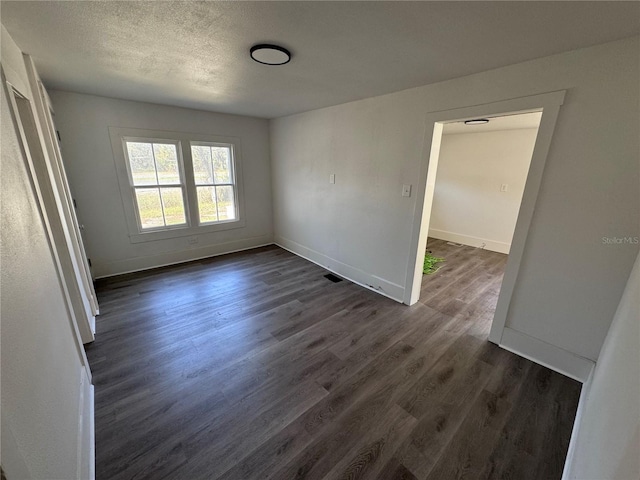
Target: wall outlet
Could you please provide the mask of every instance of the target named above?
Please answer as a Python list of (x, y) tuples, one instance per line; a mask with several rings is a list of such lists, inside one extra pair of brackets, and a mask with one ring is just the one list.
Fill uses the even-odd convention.
[(410, 197), (411, 195), (411, 185), (405, 184), (403, 184), (402, 191), (402, 196), (405, 197)]
[(500, 191), (501, 192), (507, 192), (508, 190), (508, 184), (501, 184)]
[(330, 184), (335, 184), (335, 174), (330, 174), (329, 179)]
[(193, 236), (188, 238), (188, 244), (190, 245), (194, 245), (198, 244), (199, 240), (200, 239), (196, 236)]

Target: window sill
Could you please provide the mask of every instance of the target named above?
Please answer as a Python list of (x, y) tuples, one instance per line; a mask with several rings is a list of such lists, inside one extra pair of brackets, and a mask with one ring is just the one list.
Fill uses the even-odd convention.
[(244, 227), (245, 223), (244, 219), (230, 221), (207, 225), (184, 227), (158, 231), (153, 231), (137, 233), (131, 233), (129, 236), (131, 243), (140, 243), (177, 238), (210, 233), (221, 231), (230, 230)]

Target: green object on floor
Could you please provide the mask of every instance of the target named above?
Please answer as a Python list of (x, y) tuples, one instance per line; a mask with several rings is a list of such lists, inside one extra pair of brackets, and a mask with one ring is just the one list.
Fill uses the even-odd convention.
[(441, 267), (436, 265), (446, 260), (440, 257), (436, 257), (432, 255), (430, 251), (427, 251), (425, 255), (423, 270), (423, 273), (429, 275), (434, 273)]

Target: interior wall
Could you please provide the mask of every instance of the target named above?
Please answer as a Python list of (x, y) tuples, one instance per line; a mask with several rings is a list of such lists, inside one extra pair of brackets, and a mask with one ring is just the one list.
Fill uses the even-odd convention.
[[(560, 54), (449, 81), (282, 118), (271, 120), (271, 141), (275, 240), (280, 244), (348, 276), (358, 273), (360, 282), (391, 293), (400, 301), (403, 297), (416, 197), (402, 197), (402, 184), (417, 185), (422, 158), (429, 153), (430, 138), (424, 143), (426, 113), (494, 102), (507, 99), (566, 89), (567, 93), (553, 137), (506, 325), (516, 331), (585, 358), (596, 360), (639, 247), (633, 243), (606, 244), (602, 238), (639, 236), (640, 206), (636, 198), (640, 176), (638, 159), (639, 143), (639, 37)], [(329, 174), (335, 174), (335, 185), (329, 182)]]
[[(538, 129), (517, 129), (470, 133), (448, 134), (445, 124), (441, 146), (429, 232), (428, 236), (503, 253), (509, 252)], [(502, 184), (508, 184), (506, 193), (501, 191)]]
[(637, 453), (640, 445), (640, 313), (640, 255), (636, 260), (633, 270), (604, 344), (591, 381), (585, 384), (574, 433), (563, 476), (563, 480), (598, 480), (602, 479), (621, 480), (640, 478), (640, 458)]
[[(8, 478), (88, 478), (89, 464), (78, 458), (82, 449), (79, 443), (79, 420), (83, 412), (92, 411), (82, 398), (90, 398), (90, 387), (83, 360), (67, 308), (47, 235), (30, 182), (17, 131), (14, 126), (9, 107), (7, 92), (3, 84), (0, 104), (2, 149), (1, 154), (2, 170), (0, 194), (1, 206), (1, 282), (2, 299), (0, 307), (1, 322), (0, 359), (2, 384), (0, 405), (2, 448), (1, 464)], [(2, 27), (2, 68), (11, 84), (22, 85), (21, 92), (32, 99), (21, 52)]]
[[(59, 91), (49, 91), (55, 113), (54, 119), (61, 136), (62, 153), (72, 192), (77, 204), (78, 219), (85, 227), (83, 231), (87, 254), (91, 258), (94, 276), (100, 277), (259, 246), (272, 242), (272, 210), (268, 120), (216, 113)], [(245, 227), (197, 235), (197, 244), (190, 243), (195, 235), (141, 243), (130, 243), (116, 171), (108, 127), (132, 128), (239, 137), (241, 145), (244, 200)]]

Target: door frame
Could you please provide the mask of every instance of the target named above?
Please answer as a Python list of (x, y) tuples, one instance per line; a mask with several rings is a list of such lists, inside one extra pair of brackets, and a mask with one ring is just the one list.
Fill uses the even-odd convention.
[(405, 285), (404, 303), (411, 305), (419, 300), (423, 272), (422, 267), (426, 248), (435, 183), (437, 166), (444, 124), (468, 119), (519, 113), (542, 112), (540, 123), (524, 191), (494, 318), (489, 335), (489, 341), (500, 345), (508, 316), (512, 296), (516, 285), (530, 227), (547, 158), (560, 107), (564, 102), (566, 90), (547, 93), (522, 97), (446, 110), (427, 112), (425, 119), (425, 129), (423, 155), (421, 160), (408, 261)]
[(37, 169), (34, 162), (25, 130), (25, 120), (21, 118), (16, 98), (24, 99), (29, 104), (29, 108), (35, 128), (37, 128), (37, 118), (33, 109), (33, 103), (28, 93), (23, 93), (20, 88), (5, 78), (4, 69), (0, 69), (0, 74), (5, 90), (14, 126), (18, 135), (26, 169), (34, 195), (40, 216), (43, 225), (62, 292), (65, 306), (68, 314), (75, 341), (75, 345), (87, 378), (91, 381), (91, 372), (84, 348), (76, 314), (74, 309), (57, 246), (54, 239), (53, 227), (47, 215), (47, 204), (37, 178)]
[(68, 242), (76, 261), (78, 282), (82, 287), (90, 305), (91, 312), (90, 320), (92, 333), (95, 334), (95, 319), (91, 318), (99, 314), (99, 307), (88, 260), (68, 181), (60, 147), (57, 136), (53, 116), (53, 108), (46, 90), (37, 73), (31, 57), (25, 54), (25, 62), (34, 97), (34, 105), (43, 122), (42, 129), (46, 131), (47, 138), (48, 162), (49, 173), (60, 198), (60, 209), (64, 215), (69, 232)]
[[(74, 323), (79, 332), (82, 343), (92, 342), (95, 338), (95, 316), (91, 292), (83, 278), (82, 257), (74, 245), (74, 226), (70, 221), (65, 202), (66, 198), (61, 190), (56, 161), (51, 152), (53, 148), (42, 115), (42, 100), (37, 87), (37, 79), (34, 75), (35, 70), (28, 56), (23, 55), (28, 82), (20, 88), (6, 80), (9, 91), (9, 100), (26, 153), (32, 178), (38, 188), (38, 196), (51, 237), (51, 245), (58, 262), (59, 274), (66, 294), (71, 303)], [(23, 111), (28, 113), (29, 118), (22, 119), (18, 107), (18, 97), (28, 101), (28, 107)], [(30, 145), (27, 133), (33, 136)]]

